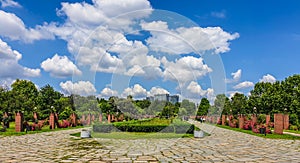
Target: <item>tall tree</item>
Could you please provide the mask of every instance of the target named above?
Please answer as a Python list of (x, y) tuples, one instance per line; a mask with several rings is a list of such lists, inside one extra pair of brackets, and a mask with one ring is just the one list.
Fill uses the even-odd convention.
[(239, 93), (235, 93), (233, 97), (231, 99), (232, 113), (235, 115), (239, 114), (238, 113), (242, 114), (246, 114), (248, 112), (246, 111), (247, 105), (247, 97), (243, 94)]
[(37, 102), (38, 91), (33, 82), (26, 80), (21, 80), (17, 79), (11, 86), (12, 87), (11, 94), (11, 99), (13, 103), (10, 104), (11, 107), (14, 108), (14, 111), (22, 111), (24, 114), (26, 120), (29, 120), (33, 118), (32, 112), (33, 110), (37, 105), (36, 100)]
[(54, 88), (48, 84), (47, 85), (41, 88), (38, 95), (38, 108), (40, 117), (43, 119), (47, 117), (48, 117), (51, 112), (57, 112), (59, 113), (63, 111), (62, 109), (62, 105), (59, 101), (59, 100), (63, 95), (59, 92), (54, 90)]
[(190, 102), (189, 100), (185, 99), (183, 101), (182, 99), (181, 106), (181, 107), (186, 109), (187, 113), (187, 115), (194, 115), (192, 116), (196, 115), (196, 110), (197, 112), (196, 107), (196, 106), (194, 102)]
[(207, 115), (210, 107), (210, 104), (207, 98), (202, 98), (198, 108), (197, 115), (198, 116), (200, 116)]

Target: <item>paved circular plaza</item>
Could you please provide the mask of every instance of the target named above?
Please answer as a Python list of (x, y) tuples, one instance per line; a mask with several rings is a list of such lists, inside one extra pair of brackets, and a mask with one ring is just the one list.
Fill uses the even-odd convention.
[[(81, 131), (81, 129), (68, 130), (25, 135), (21, 136), (0, 137), (0, 162), (63, 162), (88, 162), (92, 163), (111, 162), (174, 162), (300, 162), (300, 141), (296, 140), (277, 140), (267, 139), (215, 127), (211, 135), (203, 138), (160, 139), (142, 139), (130, 140), (108, 139), (90, 138), (92, 139), (80, 139), (70, 136), (71, 133), (75, 133)], [(200, 126), (203, 128), (206, 126)]]

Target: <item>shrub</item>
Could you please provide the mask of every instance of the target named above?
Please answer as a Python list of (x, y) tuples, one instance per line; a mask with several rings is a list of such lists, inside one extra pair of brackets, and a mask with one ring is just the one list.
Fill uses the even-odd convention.
[(128, 123), (115, 123), (114, 126), (118, 129), (122, 131), (131, 132), (158, 132), (162, 130), (167, 127), (168, 127), (168, 125), (162, 124), (163, 125), (153, 124), (142, 124), (134, 123), (132, 124)]
[(114, 127), (113, 124), (97, 124), (93, 125), (93, 131), (96, 132), (108, 133), (114, 131)]
[(298, 116), (299, 115), (292, 113), (294, 114), (290, 114), (289, 117), (289, 123), (293, 125), (299, 125)]
[(175, 133), (181, 134), (182, 133), (193, 134), (193, 133), (195, 126), (190, 124), (174, 124)]
[(259, 124), (263, 124), (266, 123), (266, 115), (262, 114), (260, 114), (257, 119), (257, 123)]
[(174, 125), (172, 124), (167, 127), (161, 130), (160, 132), (165, 133), (174, 133), (175, 129), (174, 130)]
[(298, 130), (298, 126), (294, 125), (290, 125), (289, 128), (289, 130), (296, 130), (294, 131)]

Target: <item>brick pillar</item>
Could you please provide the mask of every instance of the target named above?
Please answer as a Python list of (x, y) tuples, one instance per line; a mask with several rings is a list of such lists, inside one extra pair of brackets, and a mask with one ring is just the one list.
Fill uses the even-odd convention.
[(274, 133), (279, 134), (283, 134), (284, 117), (284, 115), (280, 113), (276, 114), (274, 114)]
[(103, 118), (102, 120), (102, 114), (100, 112), (99, 117), (99, 122), (102, 122)]
[(222, 124), (224, 127), (225, 123), (226, 117), (225, 115), (222, 115)]
[(233, 117), (233, 115), (229, 115), (229, 121), (228, 122), (229, 126), (232, 126), (231, 120)]
[(77, 126), (76, 115), (77, 114), (73, 113), (71, 115), (71, 122), (73, 126), (73, 127)]
[(287, 114), (282, 115), (284, 116), (284, 120), (283, 129), (286, 130), (289, 128), (289, 115)]
[(85, 125), (85, 115), (83, 114), (81, 118), (81, 123)]
[(244, 115), (239, 115), (239, 128), (242, 129), (243, 129), (244, 123)]
[(87, 125), (90, 125), (91, 123), (91, 116), (92, 115), (88, 114), (87, 121)]
[(268, 125), (270, 122), (270, 115), (266, 115), (266, 124)]
[(92, 121), (96, 120), (95, 119), (95, 115), (93, 113), (92, 117)]
[(111, 115), (109, 113), (107, 119), (108, 117), (108, 123), (112, 122), (111, 121)]
[(23, 114), (19, 112), (17, 112), (15, 116), (15, 131), (18, 132), (23, 132), (24, 131), (23, 126), (23, 122), (24, 118), (23, 120)]
[(54, 113), (51, 113), (49, 119), (50, 130), (51, 129), (55, 129), (55, 117)]

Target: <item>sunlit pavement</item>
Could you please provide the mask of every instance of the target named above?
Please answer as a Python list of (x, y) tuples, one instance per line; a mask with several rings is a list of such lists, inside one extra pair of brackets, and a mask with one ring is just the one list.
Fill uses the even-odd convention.
[(80, 132), (81, 129), (68, 130), (18, 136), (4, 137), (0, 137), (0, 162), (63, 162), (89, 162), (93, 163), (108, 162), (300, 162), (300, 141), (290, 140), (280, 140), (266, 139), (246, 134), (233, 131), (210, 126), (205, 124), (195, 123), (198, 126), (203, 125), (200, 127), (210, 129), (212, 135), (201, 138), (161, 139), (145, 139), (129, 140), (90, 138), (91, 139), (77, 139), (69, 135), (72, 133)]

